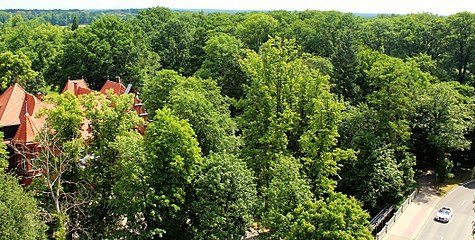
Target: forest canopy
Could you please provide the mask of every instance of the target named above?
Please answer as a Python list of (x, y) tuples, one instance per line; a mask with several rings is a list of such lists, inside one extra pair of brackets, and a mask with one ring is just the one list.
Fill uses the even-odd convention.
[[(67, 153), (53, 160), (65, 163), (64, 172), (57, 173), (64, 184), (54, 186), (60, 194), (48, 193), (48, 178), (38, 178), (28, 188), (34, 196), (22, 193), (14, 198), (26, 198), (37, 215), (40, 209), (49, 218), (29, 217), (37, 226), (31, 235), (62, 239), (78, 236), (85, 239), (159, 239), (239, 239), (257, 228), (268, 239), (372, 239), (369, 219), (387, 204), (398, 204), (415, 189), (417, 176), (422, 170), (435, 170), (442, 181), (452, 177), (457, 167), (473, 167), (475, 59), (475, 14), (466, 11), (445, 17), (428, 13), (366, 17), (333, 11), (209, 12), (181, 12), (159, 7), (139, 10), (107, 11), (18, 10), (0, 11), (0, 91), (18, 82), (30, 93), (41, 92), (59, 107), (45, 111), (49, 128), (43, 134), (55, 133), (56, 142), (41, 142), (45, 146), (52, 144)], [(152, 121), (145, 123), (135, 114), (126, 114), (134, 102), (132, 97), (109, 95), (98, 100), (91, 96), (56, 95), (69, 79), (83, 79), (96, 91), (107, 81), (118, 78), (137, 89)], [(83, 117), (92, 122), (94, 138), (85, 145), (78, 134)], [(80, 168), (76, 161), (86, 156), (92, 157), (85, 168)], [(8, 188), (17, 193), (22, 190), (8, 178)], [(137, 125), (148, 125), (143, 135), (137, 131)], [(2, 224), (0, 233), (14, 234)], [(1, 169), (8, 169), (2, 160)]]

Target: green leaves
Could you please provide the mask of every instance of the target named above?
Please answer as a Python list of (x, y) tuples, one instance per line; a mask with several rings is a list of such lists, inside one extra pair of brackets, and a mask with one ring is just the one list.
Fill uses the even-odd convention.
[(84, 119), (84, 115), (80, 105), (79, 101), (75, 95), (68, 91), (60, 95), (48, 95), (45, 101), (54, 104), (54, 108), (47, 109), (43, 109), (40, 114), (45, 114), (47, 117), (48, 127), (54, 130), (54, 134), (57, 134), (59, 138), (66, 140), (70, 140), (74, 139), (81, 138), (80, 132), (82, 123)]
[(150, 218), (149, 223), (153, 229), (157, 227), (166, 231), (165, 237), (185, 237), (188, 233), (187, 222), (192, 182), (193, 182), (199, 169), (202, 164), (202, 159), (200, 155), (200, 149), (193, 130), (187, 121), (178, 119), (169, 108), (166, 108), (157, 110), (154, 120), (148, 127), (145, 137), (145, 145), (147, 164), (150, 168), (147, 174), (150, 180), (149, 184), (153, 188), (154, 194), (151, 198), (154, 205), (153, 209), (161, 215)]
[(294, 220), (291, 215), (292, 211), (298, 206), (304, 202), (310, 200), (314, 195), (312, 194), (310, 185), (305, 175), (301, 173), (302, 166), (297, 158), (278, 155), (275, 160), (270, 166), (269, 175), (271, 179), (267, 187), (261, 187), (260, 192), (262, 201), (260, 206), (261, 217), (263, 224), (267, 227), (272, 229), (272, 235), (275, 237), (283, 237), (290, 229), (290, 225)]
[(235, 135), (237, 128), (235, 121), (231, 118), (229, 108), (229, 99), (222, 96), (220, 90), (215, 81), (189, 77), (186, 81), (182, 81), (170, 92), (170, 103), (169, 105), (180, 118), (187, 119), (192, 126), (195, 132), (203, 154), (205, 156), (212, 152), (222, 152), (235, 153), (241, 144), (240, 139)]
[(5, 51), (7, 52), (0, 53), (0, 76), (1, 91), (5, 91), (9, 87), (17, 83), (26, 88), (27, 91), (37, 91), (43, 87), (42, 82), (37, 80), (38, 72), (33, 71), (31, 68), (31, 62), (21, 51), (16, 54), (9, 51)]
[(269, 36), (273, 36), (278, 24), (277, 20), (268, 14), (256, 12), (247, 15), (245, 19), (241, 24), (237, 26), (236, 33), (244, 43), (246, 43), (249, 48), (255, 51), (257, 51), (261, 45), (267, 41)]
[(340, 193), (332, 193), (327, 198), (320, 200), (308, 201), (296, 208), (293, 214), (295, 219), (292, 224), (291, 229), (288, 233), (285, 239), (332, 239), (336, 240), (343, 239), (374, 239), (367, 227), (369, 214), (362, 210), (357, 200)]
[[(329, 89), (328, 76), (322, 76), (312, 63), (314, 59), (307, 55), (301, 54), (299, 48), (294, 41), (278, 39), (271, 39), (261, 47), (260, 55), (250, 51), (248, 57), (241, 62), (243, 69), (250, 79), (249, 85), (245, 89), (245, 97), (238, 103), (243, 112), (239, 119), (245, 143), (244, 154), (250, 159), (249, 164), (259, 176), (267, 176), (267, 172), (274, 158), (274, 154), (280, 154), (302, 158), (307, 158), (305, 168), (306, 174), (314, 180), (334, 176), (337, 170), (337, 165), (328, 155), (335, 147), (338, 136), (337, 125), (340, 120), (340, 111), (344, 108), (341, 104), (334, 101)], [(331, 171), (324, 171), (317, 173), (321, 169), (316, 166), (333, 166)], [(264, 178), (259, 180), (264, 182), (269, 181)], [(315, 190), (322, 186), (313, 186)], [(324, 189), (333, 187), (328, 186)]]
[(244, 53), (243, 44), (240, 40), (233, 36), (226, 34), (219, 34), (213, 36), (208, 40), (203, 48), (206, 57), (200, 69), (195, 74), (203, 78), (210, 78), (215, 79), (222, 90), (222, 94), (239, 100), (242, 96), (242, 86), (245, 82), (245, 78), (238, 61)]
[(185, 78), (178, 74), (176, 71), (163, 69), (150, 74), (144, 79), (143, 88), (143, 94), (142, 99), (148, 110), (151, 118), (153, 118), (156, 110), (163, 108), (169, 101), (170, 97), (170, 93), (174, 87), (176, 87), (180, 82), (185, 80)]
[(257, 199), (256, 187), (253, 175), (244, 162), (233, 155), (224, 153), (210, 155), (193, 185), (194, 193), (192, 205), (194, 216), (192, 223), (194, 231), (194, 239), (241, 239), (252, 222)]
[(155, 64), (152, 59), (148, 59), (147, 47), (142, 30), (138, 27), (116, 17), (109, 16), (96, 21), (90, 26), (78, 29), (72, 33), (64, 47), (64, 52), (61, 57), (61, 69), (62, 77), (66, 76), (76, 79), (86, 78), (92, 89), (99, 89), (105, 81), (111, 78), (118, 76), (135, 85), (140, 85), (142, 70), (147, 66)]
[(27, 240), (42, 239), (46, 239), (45, 231), (47, 226), (40, 220), (40, 210), (37, 202), (30, 194), (26, 193), (18, 183), (18, 179), (17, 179), (2, 172), (0, 174), (0, 195), (0, 236), (5, 239), (23, 239)]
[[(473, 88), (468, 86), (463, 87), (457, 82), (445, 82), (433, 84), (428, 88), (423, 90), (417, 98), (416, 105), (416, 112), (412, 122), (414, 130), (417, 134), (415, 138), (419, 144), (415, 146), (418, 149), (424, 146), (430, 147), (434, 149), (436, 154), (428, 155), (438, 159), (439, 164), (443, 165), (440, 171), (441, 176), (447, 176), (451, 169), (451, 163), (444, 163), (448, 160), (448, 155), (452, 152), (459, 150), (464, 150), (470, 148), (471, 142), (467, 137), (473, 128), (473, 120), (474, 116), (473, 107), (473, 100), (466, 96), (472, 96)], [(421, 160), (429, 156), (420, 156)]]

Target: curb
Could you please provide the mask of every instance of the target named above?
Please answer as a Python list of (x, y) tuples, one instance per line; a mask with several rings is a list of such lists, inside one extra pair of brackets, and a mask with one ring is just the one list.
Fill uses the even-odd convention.
[[(450, 191), (445, 194), (435, 202), (434, 201), (435, 205), (434, 206), (438, 205), (439, 203), (445, 196), (450, 194), (460, 187), (470, 184), (474, 182), (475, 182), (475, 179), (472, 179), (460, 184), (456, 187), (454, 188)], [(422, 228), (417, 234), (415, 239), (419, 239), (419, 235), (420, 235)], [(423, 226), (431, 219), (429, 218), (427, 218), (424, 222)]]

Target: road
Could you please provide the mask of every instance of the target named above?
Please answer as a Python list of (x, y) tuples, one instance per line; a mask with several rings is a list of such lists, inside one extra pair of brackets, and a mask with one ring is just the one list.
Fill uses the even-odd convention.
[[(475, 220), (475, 215), (473, 209), (475, 205), (473, 202), (475, 195), (475, 180), (463, 186), (460, 186), (455, 189), (442, 198), (437, 204), (423, 226), (416, 239), (426, 240), (424, 239), (433, 240), (464, 240), (471, 239), (471, 231), (472, 221)], [(432, 220), (436, 212), (441, 206), (448, 206), (453, 208), (454, 212), (454, 216), (449, 223), (442, 223)]]

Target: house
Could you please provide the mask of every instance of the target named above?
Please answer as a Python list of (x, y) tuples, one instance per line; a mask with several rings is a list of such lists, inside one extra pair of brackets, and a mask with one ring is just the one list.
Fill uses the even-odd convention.
[[(0, 127), (4, 135), (3, 142), (8, 145), (9, 159), (9, 168), (14, 170), (21, 178), (21, 183), (27, 185), (36, 177), (41, 176), (41, 169), (35, 166), (35, 160), (42, 148), (35, 143), (35, 137), (46, 123), (45, 117), (40, 117), (38, 113), (41, 108), (53, 108), (54, 106), (41, 101), (41, 95), (35, 96), (26, 92), (19, 84), (14, 84), (5, 91), (0, 97)], [(77, 80), (68, 80), (62, 92), (70, 91), (76, 96), (92, 93), (105, 94), (111, 88), (113, 93), (119, 95), (131, 93), (135, 95), (132, 110), (137, 112), (138, 115), (148, 121), (146, 113), (135, 89), (130, 84), (127, 88), (119, 82), (107, 81), (99, 92), (90, 89), (84, 79)], [(82, 137), (86, 139), (92, 137), (90, 122), (84, 120), (82, 127)], [(146, 126), (139, 126), (138, 129), (143, 135)]]
[(10, 168), (15, 169), (16, 173), (21, 177), (23, 183), (28, 184), (35, 177), (41, 174), (39, 170), (32, 168), (32, 162), (35, 158), (37, 150), (34, 141), (34, 137), (39, 130), (45, 123), (45, 118), (37, 117), (39, 109), (53, 107), (44, 103), (37, 97), (28, 93), (18, 84), (14, 84), (5, 91), (0, 97), (0, 126), (3, 133), (3, 142), (7, 144), (8, 148)]

